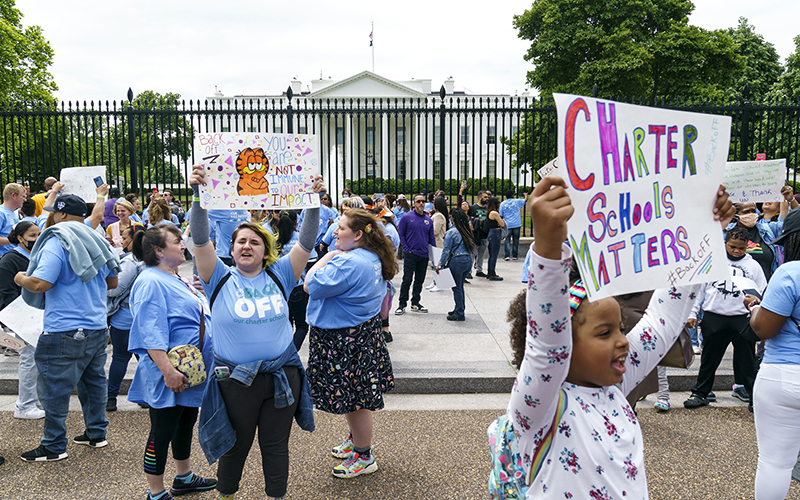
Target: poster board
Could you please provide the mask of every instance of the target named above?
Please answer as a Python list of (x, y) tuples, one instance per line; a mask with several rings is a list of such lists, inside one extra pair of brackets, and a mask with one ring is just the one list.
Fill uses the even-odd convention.
[(232, 210), (247, 209), (299, 209), (320, 206), (319, 196), (312, 191), (313, 177), (319, 174), (319, 142), (317, 136), (306, 134), (278, 134), (251, 132), (199, 133), (195, 134), (194, 146), (195, 156), (206, 169), (207, 185), (200, 188), (200, 200), (203, 208)]
[(6, 347), (15, 350), (19, 350), (28, 345), (22, 340), (21, 340), (14, 335), (13, 332), (8, 332), (0, 327), (0, 346)]
[(27, 343), (36, 346), (39, 338), (43, 330), (43, 322), (44, 310), (35, 308), (27, 304), (21, 295), (0, 311), (0, 320), (7, 328), (15, 333)]
[(591, 301), (621, 294), (727, 279), (729, 275), (720, 222), (714, 221), (712, 211), (724, 172), (730, 137), (731, 117), (646, 107), (566, 94), (555, 94), (558, 117), (559, 174), (565, 179), (575, 212), (568, 223), (568, 239)]
[(79, 196), (87, 203), (95, 203), (97, 200), (96, 185), (93, 179), (98, 176), (102, 178), (104, 183), (106, 183), (106, 166), (86, 166), (80, 167), (63, 168), (60, 173), (60, 182), (64, 184), (64, 188), (60, 194), (71, 194)]
[(776, 202), (785, 201), (780, 189), (785, 185), (785, 180), (787, 176), (785, 159), (738, 162), (727, 162), (723, 181), (731, 199), (735, 203), (760, 202)]

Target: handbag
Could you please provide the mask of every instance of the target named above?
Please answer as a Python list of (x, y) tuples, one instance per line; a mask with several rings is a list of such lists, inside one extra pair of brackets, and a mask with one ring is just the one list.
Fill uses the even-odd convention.
[(684, 327), (675, 342), (670, 349), (658, 364), (659, 366), (679, 368), (688, 368), (692, 363), (694, 359), (694, 353), (691, 341), (691, 336), (686, 327)]
[(205, 324), (205, 316), (203, 307), (201, 305), (201, 321), (199, 335), (199, 348), (192, 344), (179, 345), (172, 348), (167, 352), (169, 360), (175, 369), (184, 374), (188, 380), (187, 387), (193, 387), (201, 384), (206, 381), (207, 376), (204, 362), (202, 354), (202, 349), (204, 340)]

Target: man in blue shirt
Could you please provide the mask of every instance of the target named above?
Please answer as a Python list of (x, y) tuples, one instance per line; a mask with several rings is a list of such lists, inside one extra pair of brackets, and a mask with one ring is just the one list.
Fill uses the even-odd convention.
[[(107, 398), (105, 367), (108, 335), (106, 325), (106, 289), (116, 287), (119, 261), (105, 240), (83, 222), (88, 210), (85, 203), (79, 196), (61, 195), (47, 210), (53, 211), (56, 224), (43, 232), (31, 255), (30, 274), (19, 272), (13, 280), (21, 287), (26, 301), (36, 300), (38, 294), (44, 294), (44, 318), (43, 331), (36, 346), (35, 359), (39, 374), (39, 396), (45, 411), (44, 434), (40, 446), (20, 456), (25, 461), (53, 461), (67, 458), (66, 420), (71, 390), (76, 387), (82, 407), (86, 429), (83, 434), (74, 438), (72, 442), (95, 448), (107, 446), (105, 409)], [(74, 263), (69, 256), (77, 256)]]
[(17, 212), (26, 200), (27, 196), (24, 186), (16, 183), (8, 183), (3, 190), (3, 203), (0, 207), (0, 257), (15, 247), (7, 238), (13, 228), (19, 223)]
[(403, 268), (403, 278), (399, 300), (399, 306), (394, 314), (399, 315), (404, 314), (409, 296), (409, 289), (413, 278), (414, 281), (413, 294), (411, 298), (411, 311), (427, 313), (427, 309), (420, 304), (422, 286), (425, 279), (429, 257), (428, 245), (436, 246), (432, 219), (424, 211), (425, 197), (421, 194), (414, 196), (414, 210), (406, 214), (400, 221), (398, 228), (401, 243), (405, 253)]
[[(513, 190), (506, 191), (506, 199), (500, 205), (499, 214), (505, 222), (508, 230), (504, 244), (504, 260), (508, 261), (509, 258), (518, 259), (519, 244), (520, 232), (522, 223), (520, 210), (525, 206), (527, 198), (527, 193), (524, 193), (524, 199), (515, 199)], [(513, 249), (511, 242), (513, 238)]]

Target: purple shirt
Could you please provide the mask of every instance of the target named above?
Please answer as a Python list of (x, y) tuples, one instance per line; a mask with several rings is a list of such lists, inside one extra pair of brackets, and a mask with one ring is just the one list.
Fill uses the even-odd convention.
[(120, 219), (115, 215), (114, 210), (115, 205), (119, 198), (113, 198), (105, 201), (104, 212), (104, 227), (108, 227), (109, 225), (119, 221)]
[(419, 214), (416, 210), (412, 210), (403, 216), (398, 226), (398, 231), (401, 243), (405, 252), (409, 252), (420, 257), (428, 258), (428, 245), (436, 246), (432, 219), (426, 214)]

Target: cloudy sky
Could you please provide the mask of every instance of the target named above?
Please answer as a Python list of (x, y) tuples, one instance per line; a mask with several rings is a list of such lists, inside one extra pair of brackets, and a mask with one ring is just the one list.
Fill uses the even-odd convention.
[[(526, 89), (525, 75), (531, 66), (522, 59), (528, 44), (518, 38), (511, 20), (531, 5), (531, 0), (467, 1), (453, 2), (410, 0), (391, 2), (357, 0), (289, 2), (241, 0), (138, 0), (130, 3), (108, 0), (15, 0), (25, 25), (40, 25), (56, 54), (51, 71), (59, 87), (59, 100), (123, 100), (129, 86), (135, 91), (177, 92), (187, 99), (201, 99), (213, 95), (216, 86), (226, 95), (274, 95), (284, 91), (295, 76), (303, 82), (303, 89), (320, 75), (338, 80), (372, 68), (372, 52), (369, 46), (369, 35), (374, 21), (374, 72), (391, 79), (430, 78), (435, 90), (451, 75), (457, 89), (476, 94), (500, 93), (513, 95)], [(777, 49), (782, 61), (794, 50), (793, 37), (800, 34), (792, 0), (695, 0), (696, 8), (689, 22), (711, 30), (735, 26), (742, 15)]]

